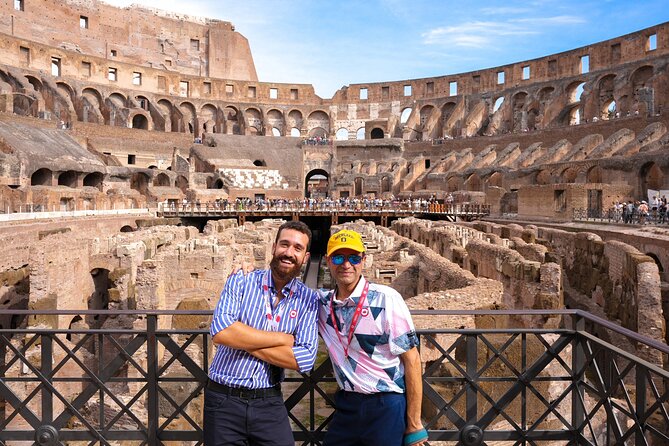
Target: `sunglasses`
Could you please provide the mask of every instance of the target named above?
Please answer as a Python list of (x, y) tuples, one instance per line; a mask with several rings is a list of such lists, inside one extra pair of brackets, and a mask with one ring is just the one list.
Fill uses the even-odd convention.
[(331, 262), (337, 266), (343, 265), (346, 260), (352, 265), (356, 265), (360, 264), (363, 258), (361, 255), (353, 254), (348, 255), (344, 255), (340, 254), (341, 255), (335, 255), (330, 257)]

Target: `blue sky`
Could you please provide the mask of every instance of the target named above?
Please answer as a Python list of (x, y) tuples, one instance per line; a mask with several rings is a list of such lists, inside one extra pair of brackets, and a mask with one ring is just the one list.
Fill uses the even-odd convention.
[(584, 46), (661, 23), (669, 20), (669, 2), (665, 0), (548, 0), (499, 2), (483, 0), (472, 3), (448, 0), (366, 0), (362, 1), (292, 0), (103, 0), (117, 6), (126, 6), (132, 3), (193, 15), (231, 21), (249, 41), (260, 82), (313, 83), (317, 94), (324, 98), (330, 98), (338, 88), (349, 84), (400, 80), (460, 73), (531, 59)]

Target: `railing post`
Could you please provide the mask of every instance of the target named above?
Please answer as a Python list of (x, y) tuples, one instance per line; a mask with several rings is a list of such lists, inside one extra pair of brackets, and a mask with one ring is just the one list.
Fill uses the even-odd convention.
[(148, 445), (158, 445), (157, 436), (158, 419), (159, 415), (158, 410), (158, 379), (157, 372), (158, 368), (157, 357), (157, 340), (156, 336), (157, 324), (157, 314), (147, 315), (147, 373), (148, 399), (147, 403), (148, 421)]
[(572, 382), (573, 386), (572, 397), (572, 425), (576, 429), (573, 434), (575, 444), (581, 444), (580, 439), (582, 432), (585, 415), (583, 404), (584, 398), (584, 390), (582, 383), (585, 373), (585, 354), (580, 333), (585, 331), (585, 319), (574, 313), (572, 321), (574, 332), (574, 340), (572, 343)]
[[(53, 351), (51, 334), (42, 334), (41, 339), (41, 371), (44, 377), (52, 384)], [(42, 409), (41, 417), (42, 425), (50, 425), (53, 421), (53, 396), (52, 392), (44, 382), (42, 385), (41, 398), (41, 405)]]
[(638, 445), (646, 444), (646, 440), (644, 435), (646, 420), (645, 414), (647, 409), (647, 394), (646, 390), (647, 376), (648, 372), (647, 369), (640, 364), (636, 364), (636, 408), (635, 408), (639, 424), (635, 433), (635, 444)]

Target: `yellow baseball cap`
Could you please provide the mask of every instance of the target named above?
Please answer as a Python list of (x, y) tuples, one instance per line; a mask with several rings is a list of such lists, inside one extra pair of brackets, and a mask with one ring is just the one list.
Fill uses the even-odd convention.
[(330, 256), (334, 252), (340, 249), (348, 248), (361, 253), (365, 252), (365, 247), (360, 234), (351, 230), (341, 230), (330, 237), (327, 247), (327, 256)]

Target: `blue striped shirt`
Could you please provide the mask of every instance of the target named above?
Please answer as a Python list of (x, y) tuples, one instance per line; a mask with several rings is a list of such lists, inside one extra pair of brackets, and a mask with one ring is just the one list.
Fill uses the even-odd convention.
[[(211, 337), (237, 321), (254, 328), (271, 332), (270, 323), (267, 318), (263, 281), (269, 275), (269, 293), (273, 301), (276, 294), (273, 280), (267, 270), (256, 270), (245, 276), (240, 272), (228, 278), (215, 310), (210, 329)], [(317, 319), (318, 300), (316, 292), (308, 288), (299, 279), (293, 279), (283, 288), (282, 293), (284, 297), (273, 311), (274, 316), (279, 316), (278, 331), (292, 334), (295, 339), (293, 352), (300, 371), (306, 372), (312, 369), (315, 361), (318, 344)], [(283, 380), (284, 370), (251, 356), (248, 352), (217, 344), (217, 349), (208, 374), (212, 380), (231, 387), (264, 388), (273, 386)], [(289, 294), (294, 287), (294, 293)]]

